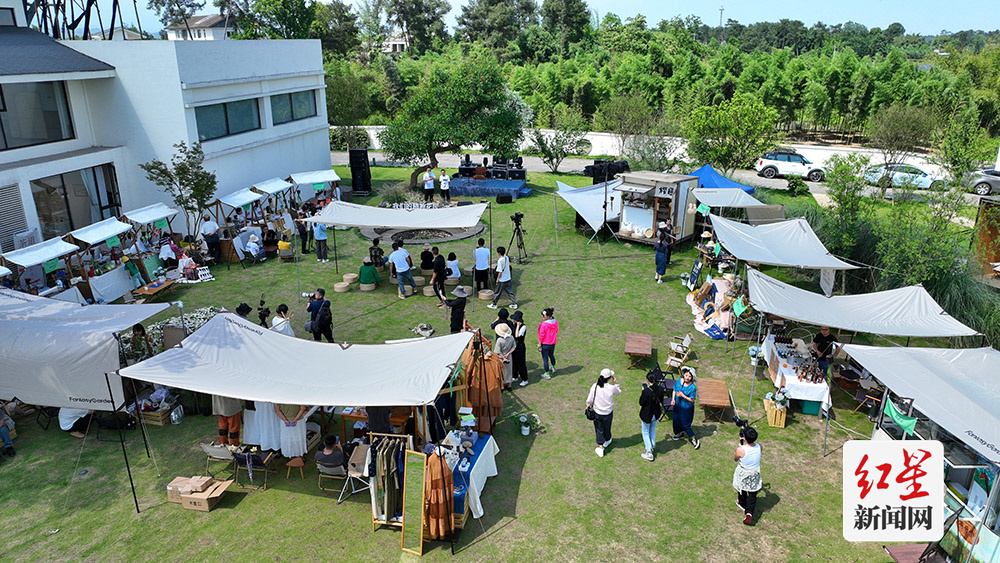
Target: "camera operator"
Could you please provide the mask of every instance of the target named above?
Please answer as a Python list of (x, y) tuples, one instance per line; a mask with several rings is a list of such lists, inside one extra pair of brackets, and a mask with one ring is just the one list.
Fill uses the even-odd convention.
[(265, 306), (266, 304), (263, 298), (259, 302), (259, 304), (257, 308), (257, 312), (260, 325), (265, 328), (270, 328), (268, 322), (271, 312), (269, 308)]
[(757, 432), (753, 427), (745, 426), (740, 429), (740, 445), (735, 449), (734, 459), (737, 463), (734, 473), (732, 485), (738, 492), (737, 504), (744, 513), (743, 524), (751, 525), (755, 508), (757, 495), (762, 486), (762, 479), (760, 471), (761, 451), (761, 446), (756, 443), (758, 436)]

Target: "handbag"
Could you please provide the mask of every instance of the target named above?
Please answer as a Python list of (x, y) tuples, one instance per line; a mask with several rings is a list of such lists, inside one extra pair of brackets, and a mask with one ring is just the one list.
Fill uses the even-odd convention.
[(306, 332), (311, 333), (313, 332), (313, 323), (310, 319), (310, 321), (305, 321), (304, 328)]
[[(591, 421), (597, 420), (596, 419), (597, 414), (594, 410), (592, 405), (588, 405), (585, 409), (584, 414), (587, 419)], [(596, 387), (594, 390), (594, 398), (596, 402)]]

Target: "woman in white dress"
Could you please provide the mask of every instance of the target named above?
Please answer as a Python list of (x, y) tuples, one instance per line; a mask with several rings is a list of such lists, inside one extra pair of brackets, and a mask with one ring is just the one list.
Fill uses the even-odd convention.
[(307, 406), (284, 404), (274, 404), (274, 411), (283, 423), (280, 427), (280, 448), (282, 456), (290, 459), (303, 456), (307, 452), (306, 431), (306, 422), (303, 418), (308, 411)]
[(271, 325), (271, 330), (285, 335), (294, 337), (295, 336), (293, 328), (290, 321), (289, 309), (286, 304), (280, 304), (277, 309), (277, 314), (273, 317)]

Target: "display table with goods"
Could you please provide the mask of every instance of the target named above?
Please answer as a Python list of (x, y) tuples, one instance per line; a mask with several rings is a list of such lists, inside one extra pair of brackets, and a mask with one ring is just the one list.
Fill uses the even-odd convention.
[[(487, 479), (498, 474), (496, 462), (496, 455), (500, 450), (494, 438), (489, 435), (479, 435), (471, 449), (465, 449), (461, 459), (453, 469), (455, 498), (454, 510), (456, 528), (462, 528), (469, 515), (477, 519), (483, 517), (484, 511), (480, 498)], [(468, 441), (468, 438), (460, 438), (458, 432), (454, 431), (448, 437), (457, 440)]]
[(783, 390), (786, 396), (791, 399), (803, 401), (802, 409), (805, 414), (820, 414), (820, 410), (826, 411), (833, 405), (828, 380), (820, 369), (816, 360), (803, 339), (794, 339), (779, 335), (768, 334), (763, 343), (763, 354), (768, 366), (768, 372), (776, 389)]

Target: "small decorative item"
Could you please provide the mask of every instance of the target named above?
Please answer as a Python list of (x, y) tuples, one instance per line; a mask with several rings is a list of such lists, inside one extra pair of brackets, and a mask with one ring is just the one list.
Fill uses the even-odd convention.
[(535, 413), (523, 412), (521, 413), (516, 413), (509, 418), (516, 419), (520, 425), (521, 433), (524, 437), (530, 435), (533, 430), (537, 432), (541, 430), (541, 423), (539, 418)]
[(779, 392), (774, 395), (774, 399), (775, 407), (779, 409), (784, 409), (788, 407), (789, 401), (786, 390), (783, 387)]

